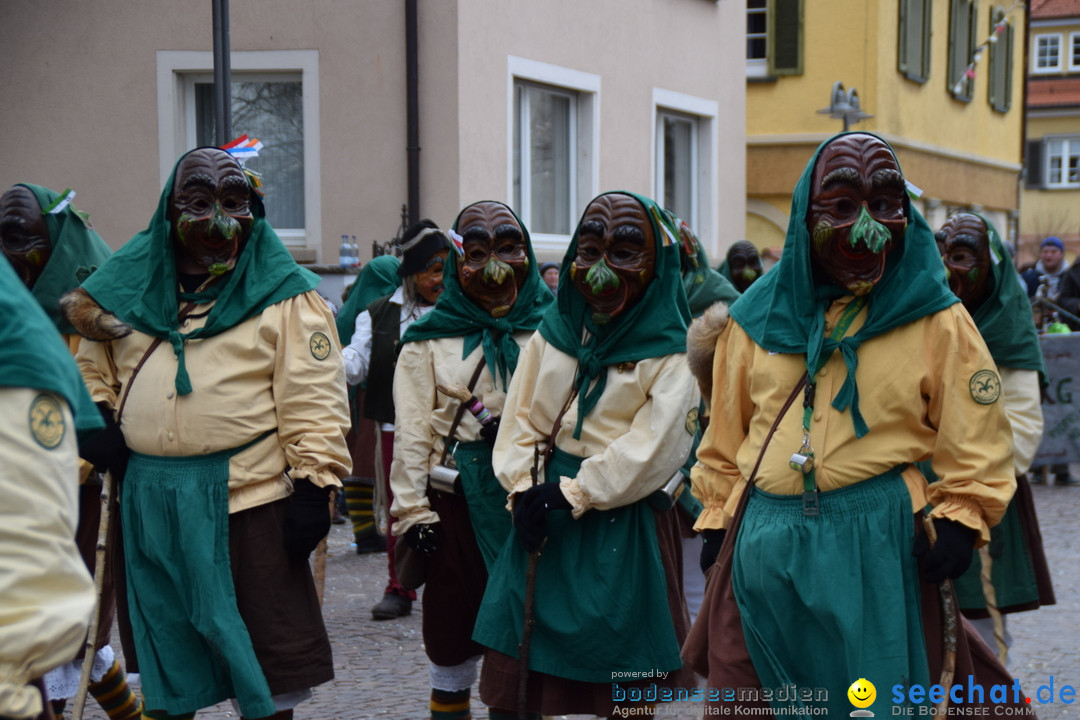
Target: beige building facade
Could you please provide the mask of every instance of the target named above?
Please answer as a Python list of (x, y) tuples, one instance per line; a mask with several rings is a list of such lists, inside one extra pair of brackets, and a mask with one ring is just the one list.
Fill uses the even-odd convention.
[[(745, 6), (729, 0), (504, 0), (417, 0), (419, 206), (412, 210), (447, 227), (464, 204), (486, 198), (507, 202), (524, 218), (542, 260), (559, 260), (587, 200), (603, 191), (625, 189), (655, 197), (690, 222), (712, 256), (745, 234)], [(210, 0), (175, 2), (8, 0), (0, 6), (0, 70), (9, 101), (0, 106), (0, 184), (27, 182), (77, 190), (76, 202), (114, 249), (144, 227), (177, 157), (189, 148), (228, 141), (213, 136), (213, 26)], [(297, 258), (314, 264), (335, 265), (342, 234), (356, 237), (362, 260), (372, 257), (372, 242), (388, 242), (398, 231), (407, 197), (406, 1), (232, 0), (229, 19), (233, 93), (232, 134), (256, 136), (265, 146), (250, 166), (264, 175), (270, 219)]]
[(1007, 238), (1016, 239), (1022, 149), (1024, 12), (1020, 4), (965, 0), (871, 0), (855, 3), (838, 0), (748, 0), (747, 174), (747, 237), (760, 248), (782, 248), (793, 188), (817, 144), (845, 128), (843, 120), (824, 111), (832, 105), (834, 90), (842, 90), (845, 101), (854, 89), (863, 118), (849, 114), (849, 129), (877, 133), (894, 147), (907, 180), (923, 192), (915, 204), (934, 228), (941, 226), (950, 211), (963, 209), (983, 212)]
[(1020, 254), (1023, 260), (1037, 260), (1040, 242), (1049, 235), (1059, 237), (1065, 245), (1067, 257), (1074, 262), (1080, 251), (1080, 3), (1076, 0), (1034, 0), (1031, 4), (1030, 50), (1027, 68), (1027, 103), (1025, 184), (1022, 195)]

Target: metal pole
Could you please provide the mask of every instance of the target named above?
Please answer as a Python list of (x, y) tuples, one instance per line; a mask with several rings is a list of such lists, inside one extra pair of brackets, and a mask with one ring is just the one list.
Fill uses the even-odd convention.
[(407, 134), (407, 161), (408, 211), (410, 224), (418, 222), (420, 218), (419, 138), (418, 79), (417, 0), (405, 0), (406, 16)]
[(231, 118), (231, 59), (229, 28), (229, 0), (213, 0), (214, 101), (215, 105), (215, 144), (222, 145), (232, 139)]

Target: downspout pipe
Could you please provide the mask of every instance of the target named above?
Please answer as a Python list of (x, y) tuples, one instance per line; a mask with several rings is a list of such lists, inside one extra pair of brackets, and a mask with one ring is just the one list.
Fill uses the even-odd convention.
[(406, 81), (407, 103), (407, 208), (409, 224), (417, 223), (421, 217), (420, 208), (420, 166), (418, 80), (418, 49), (417, 32), (418, 22), (417, 18), (418, 12), (417, 0), (405, 0), (406, 18)]
[(213, 14), (213, 49), (214, 71), (215, 128), (218, 145), (224, 145), (232, 139), (231, 118), (231, 60), (229, 18), (229, 0), (213, 0), (212, 8)]

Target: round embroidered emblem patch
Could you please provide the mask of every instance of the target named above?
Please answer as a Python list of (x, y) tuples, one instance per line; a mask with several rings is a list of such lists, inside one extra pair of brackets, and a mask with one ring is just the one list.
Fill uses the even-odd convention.
[(31, 403), (29, 413), (29, 425), (32, 436), (43, 447), (50, 450), (59, 446), (64, 437), (66, 429), (62, 408), (59, 401), (53, 396), (45, 394), (38, 394)]
[(999, 399), (1001, 391), (1000, 380), (996, 372), (987, 369), (976, 371), (969, 381), (969, 387), (972, 397), (977, 403), (986, 405), (995, 403)]
[(690, 409), (686, 417), (685, 424), (685, 428), (688, 434), (695, 435), (700, 426), (699, 419), (699, 407), (695, 407)]
[(313, 356), (320, 361), (326, 359), (330, 353), (332, 345), (327, 335), (321, 332), (314, 332), (309, 341), (309, 347)]

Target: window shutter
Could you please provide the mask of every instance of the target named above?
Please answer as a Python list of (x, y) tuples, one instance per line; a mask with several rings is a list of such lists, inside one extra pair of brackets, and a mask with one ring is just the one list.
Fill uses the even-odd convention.
[(1027, 149), (1024, 167), (1025, 169), (1025, 188), (1039, 188), (1043, 187), (1043, 143), (1041, 140), (1031, 140), (1027, 142)]
[(803, 50), (802, 27), (803, 23), (802, 10), (803, 0), (772, 0), (768, 16), (770, 41), (769, 46), (769, 74), (774, 75), (789, 75), (802, 74)]
[[(994, 110), (1004, 113), (1011, 108), (1011, 89), (1013, 42), (1013, 33), (1014, 29), (1012, 23), (1006, 23), (999, 34), (996, 42), (990, 45), (989, 81), (989, 101)], [(1003, 14), (1000, 8), (995, 8), (991, 15), (991, 33), (996, 20), (1000, 20)]]
[[(975, 38), (977, 33), (976, 22), (977, 12), (971, 0), (950, 0), (949, 54), (949, 65), (947, 75), (948, 91), (954, 98), (964, 101), (971, 101), (973, 83), (965, 75), (967, 67), (971, 61)], [(955, 91), (959, 84), (960, 92)]]
[(930, 54), (930, 26), (932, 13), (931, 0), (900, 0), (899, 9), (898, 60), (898, 71), (902, 73), (909, 79), (919, 82), (925, 82), (929, 77)]

